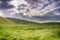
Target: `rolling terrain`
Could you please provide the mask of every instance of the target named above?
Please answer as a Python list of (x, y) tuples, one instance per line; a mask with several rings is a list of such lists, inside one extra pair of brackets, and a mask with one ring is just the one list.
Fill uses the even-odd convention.
[(60, 23), (47, 23), (41, 24), (27, 21), (23, 20), (21, 20), (13, 18), (4, 18), (0, 17), (0, 40), (60, 40)]

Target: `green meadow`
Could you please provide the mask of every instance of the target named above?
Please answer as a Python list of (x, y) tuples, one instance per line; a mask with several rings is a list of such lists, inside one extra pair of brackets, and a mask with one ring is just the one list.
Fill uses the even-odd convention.
[(5, 19), (7, 18), (0, 18), (0, 40), (60, 40), (60, 23), (47, 23), (41, 24), (27, 21), (17, 19), (9, 18)]

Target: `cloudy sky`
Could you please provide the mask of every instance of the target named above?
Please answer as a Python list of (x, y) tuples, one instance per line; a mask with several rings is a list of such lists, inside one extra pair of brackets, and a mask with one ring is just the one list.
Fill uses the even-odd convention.
[[(22, 14), (25, 17), (25, 16), (28, 16), (30, 18), (34, 17), (35, 18), (36, 17), (37, 18), (37, 17), (49, 16), (50, 17), (50, 16), (57, 16), (58, 15), (59, 16), (60, 15), (60, 0), (0, 0), (0, 16), (3, 16), (3, 17), (15, 17), (15, 14), (17, 17), (21, 17), (21, 16), (17, 16)], [(41, 19), (39, 18), (39, 19)], [(16, 14), (17, 14), (17, 15)], [(23, 18), (23, 17), (22, 18)]]

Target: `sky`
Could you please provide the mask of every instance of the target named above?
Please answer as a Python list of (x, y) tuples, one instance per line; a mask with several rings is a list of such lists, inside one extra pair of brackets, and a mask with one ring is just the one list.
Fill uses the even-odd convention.
[[(24, 17), (26, 16), (30, 18), (32, 17), (37, 17), (38, 16), (38, 17), (43, 17), (43, 16), (57, 16), (58, 15), (59, 16), (60, 15), (60, 0), (0, 0), (0, 16), (3, 16), (3, 17), (15, 17), (16, 14), (22, 14)], [(19, 16), (20, 17), (23, 18), (23, 17)], [(18, 16), (17, 16), (18, 17)], [(39, 19), (40, 19), (40, 18)]]

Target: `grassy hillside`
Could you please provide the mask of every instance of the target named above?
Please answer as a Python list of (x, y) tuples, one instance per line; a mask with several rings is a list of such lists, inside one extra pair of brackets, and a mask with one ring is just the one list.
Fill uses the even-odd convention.
[(14, 24), (14, 22), (8, 19), (1, 17), (0, 18), (0, 25), (1, 23), (4, 24), (12, 24), (10, 23)]
[[(34, 23), (34, 22), (29, 22), (29, 21), (19, 20), (19, 19), (14, 19), (14, 18), (7, 18), (7, 19), (3, 18), (2, 19), (0, 18), (1, 21), (0, 22), (1, 24), (0, 24), (0, 40), (60, 40), (60, 24), (59, 23), (44, 23), (44, 24)], [(2, 21), (4, 21), (3, 23)], [(5, 23), (6, 22), (6, 23)]]

